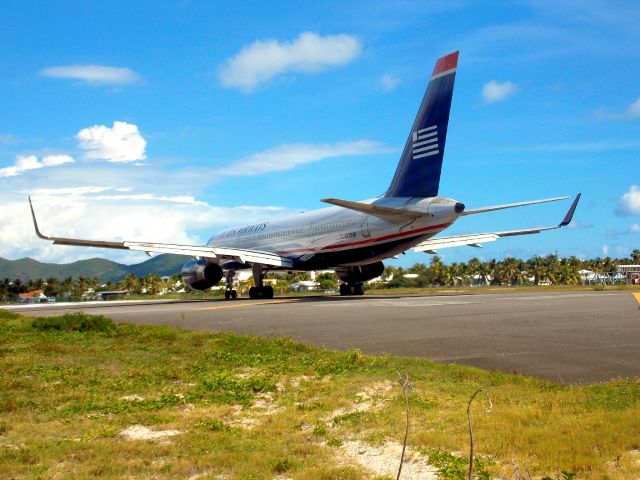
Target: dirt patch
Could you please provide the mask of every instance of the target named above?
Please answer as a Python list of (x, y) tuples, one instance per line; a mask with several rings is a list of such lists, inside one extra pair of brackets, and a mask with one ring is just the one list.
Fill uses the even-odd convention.
[[(347, 458), (370, 470), (379, 476), (389, 476), (393, 478), (396, 476), (402, 451), (402, 445), (398, 443), (388, 442), (378, 448), (361, 441), (347, 441), (342, 444), (341, 449)], [(405, 480), (437, 480), (437, 476), (435, 468), (429, 464), (422, 455), (407, 448), (404, 459), (401, 478)]]
[(312, 376), (302, 375), (300, 376), (291, 378), (289, 381), (290, 385), (294, 388), (298, 388), (302, 382), (310, 382), (316, 379)]
[(241, 379), (247, 379), (257, 377), (263, 374), (264, 372), (260, 369), (249, 367), (243, 367), (239, 369), (238, 369), (236, 374), (234, 375), (237, 377)]
[(119, 435), (129, 440), (160, 440), (183, 433), (181, 430), (163, 430), (155, 431), (140, 425), (133, 425), (120, 432)]
[(350, 408), (340, 408), (334, 411), (328, 416), (324, 418), (325, 423), (331, 424), (335, 417), (358, 412), (366, 412), (381, 409), (385, 403), (387, 394), (394, 388), (394, 383), (389, 381), (375, 383), (366, 387), (355, 395), (355, 401)]
[(626, 452), (621, 455), (617, 456), (615, 460), (607, 462), (607, 466), (609, 471), (613, 473), (620, 474), (637, 471), (640, 466), (640, 450), (631, 450)]
[(279, 406), (275, 403), (272, 395), (268, 393), (262, 393), (257, 395), (256, 394), (256, 399), (252, 402), (251, 409), (255, 410), (255, 413), (261, 415), (272, 415), (284, 411), (286, 407)]
[(146, 399), (145, 398), (141, 396), (136, 394), (131, 394), (133, 395), (128, 395), (121, 397), (120, 396), (120, 400), (131, 401), (143, 401)]
[(237, 427), (241, 428), (245, 430), (251, 430), (260, 424), (260, 422), (257, 418), (247, 417), (243, 417), (234, 419), (226, 423), (231, 427)]

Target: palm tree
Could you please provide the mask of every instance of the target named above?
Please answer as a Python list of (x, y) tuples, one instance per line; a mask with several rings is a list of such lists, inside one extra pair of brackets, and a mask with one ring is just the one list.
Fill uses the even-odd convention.
[(474, 257), (469, 260), (466, 264), (466, 273), (470, 276), (478, 275), (481, 268), (481, 261), (476, 257)]
[(436, 255), (432, 257), (429, 268), (429, 272), (431, 277), (432, 282), (439, 285), (445, 285), (448, 283), (450, 275), (446, 267), (443, 263), (441, 257)]
[(497, 273), (500, 283), (506, 283), (510, 285), (514, 285), (517, 281), (521, 270), (520, 267), (520, 260), (512, 257), (507, 257), (497, 265)]
[(44, 294), (47, 296), (59, 296), (61, 292), (60, 282), (56, 277), (51, 277), (46, 279), (46, 285), (44, 289)]
[(631, 253), (631, 257), (634, 265), (640, 265), (640, 249), (634, 249)]
[(155, 295), (159, 293), (164, 289), (164, 285), (161, 278), (155, 274), (148, 274), (144, 281), (144, 287), (148, 294)]
[(491, 282), (492, 269), (489, 262), (480, 262), (477, 270), (477, 274), (481, 277), (482, 281), (485, 286), (489, 285)]
[(10, 295), (10, 279), (6, 278), (1, 282), (0, 283), (0, 298), (3, 299), (7, 299)]
[(140, 293), (141, 285), (139, 279), (132, 274), (129, 274), (123, 279), (118, 283), (118, 289), (126, 290), (130, 293)]
[(555, 283), (566, 285), (574, 285), (580, 283), (581, 279), (579, 274), (577, 265), (572, 265), (568, 260), (564, 260), (560, 262), (558, 268), (554, 272), (554, 277)]
[(609, 273), (615, 270), (615, 265), (616, 267), (614, 260), (610, 257), (608, 256), (603, 259), (601, 259), (600, 264), (602, 270), (600, 271), (604, 272)]
[(541, 281), (545, 280), (549, 274), (549, 265), (547, 261), (543, 258), (536, 255), (532, 258), (527, 261), (526, 266), (527, 270), (534, 278), (534, 284), (539, 285)]
[(465, 264), (453, 262), (449, 267), (452, 281), (454, 287), (455, 286), (462, 285), (465, 281), (467, 277)]

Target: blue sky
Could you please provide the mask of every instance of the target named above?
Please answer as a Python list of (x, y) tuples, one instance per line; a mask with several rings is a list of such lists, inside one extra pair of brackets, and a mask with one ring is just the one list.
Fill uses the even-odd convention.
[[(570, 228), (537, 236), (504, 239), (479, 249), (463, 248), (443, 251), (446, 261), (554, 253), (584, 257), (625, 256), (640, 245), (640, 6), (637, 2), (545, 1), (485, 2), (464, 1), (278, 2), (40, 2), (4, 1), (0, 36), (0, 256), (13, 259), (26, 256), (56, 262), (101, 256), (132, 264), (145, 258), (133, 253), (53, 246), (34, 237), (25, 197), (32, 194), (45, 233), (95, 238), (203, 243), (217, 229), (293, 212), (322, 208), (319, 198), (334, 197), (356, 200), (378, 195), (387, 188), (436, 58), (455, 50), (461, 50), (439, 194), (464, 202), (469, 208), (583, 192), (583, 199)], [(449, 232), (472, 233), (556, 224), (563, 216), (569, 201), (463, 218)], [(426, 254), (408, 254), (395, 264), (430, 260)]]

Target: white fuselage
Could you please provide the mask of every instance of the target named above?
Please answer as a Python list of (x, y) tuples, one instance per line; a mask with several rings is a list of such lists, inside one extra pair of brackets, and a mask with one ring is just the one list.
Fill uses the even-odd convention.
[(394, 256), (437, 234), (452, 224), (459, 216), (454, 209), (456, 201), (444, 197), (421, 198), (397, 198), (382, 197), (361, 202), (373, 205), (423, 213), (417, 218), (409, 218), (373, 215), (339, 207), (331, 207), (255, 224), (228, 229), (212, 237), (207, 244), (213, 247), (230, 247), (276, 253), (294, 259), (296, 269), (305, 270), (368, 264)]

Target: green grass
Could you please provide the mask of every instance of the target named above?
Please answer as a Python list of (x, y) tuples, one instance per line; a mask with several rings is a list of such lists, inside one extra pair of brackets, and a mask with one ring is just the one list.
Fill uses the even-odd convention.
[[(446, 479), (463, 478), (467, 469), (468, 439), (465, 410), (469, 398), (477, 388), (487, 388), (494, 405), (490, 414), (485, 412), (482, 398), (473, 406), (478, 478), (513, 477), (512, 461), (526, 467), (536, 477), (563, 478), (563, 471), (581, 478), (624, 479), (640, 478), (640, 381), (631, 379), (580, 387), (553, 384), (531, 378), (434, 363), (427, 360), (365, 355), (358, 351), (336, 352), (309, 347), (285, 338), (263, 338), (224, 334), (208, 334), (178, 329), (114, 324), (102, 317), (68, 315), (37, 320), (0, 310), (0, 478), (187, 478), (204, 473), (200, 478), (271, 479), (280, 474), (295, 479), (373, 479), (362, 467), (343, 462), (342, 443), (356, 438), (378, 446), (386, 441), (400, 442), (404, 433), (404, 400), (399, 385), (378, 391), (371, 387), (395, 382), (397, 371), (409, 373), (413, 389), (410, 395), (412, 424), (408, 445), (424, 454)], [(176, 429), (183, 433), (163, 440), (127, 440), (119, 433), (135, 424), (158, 430)], [(363, 401), (362, 392), (369, 392), (372, 409), (358, 412), (354, 407)]]

